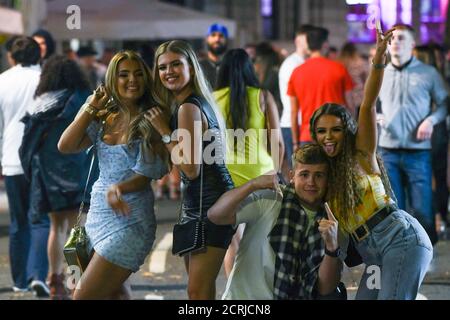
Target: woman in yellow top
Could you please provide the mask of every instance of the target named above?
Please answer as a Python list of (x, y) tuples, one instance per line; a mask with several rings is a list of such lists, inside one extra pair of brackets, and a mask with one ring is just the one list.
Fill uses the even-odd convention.
[[(244, 49), (232, 49), (226, 53), (221, 63), (218, 73), (216, 89), (214, 96), (221, 112), (226, 122), (227, 132), (227, 152), (226, 165), (236, 188), (255, 178), (272, 170), (280, 168), (279, 161), (283, 159), (284, 153), (284, 146), (280, 131), (278, 110), (274, 99), (270, 92), (261, 90), (250, 58)], [(225, 275), (230, 275), (234, 261), (234, 257), (239, 245), (240, 236), (244, 230), (241, 226), (235, 234), (224, 260)]]
[(356, 299), (415, 299), (432, 257), (433, 249), (427, 234), (418, 221), (406, 212), (398, 209), (389, 181), (381, 161), (376, 153), (377, 139), (377, 131), (374, 105), (382, 83), (387, 44), (396, 33), (394, 27), (383, 35), (377, 31), (377, 50), (372, 62), (372, 67), (365, 85), (364, 96), (357, 123), (346, 109), (340, 105), (327, 103), (316, 111), (310, 121), (312, 138), (325, 150), (330, 159), (331, 169), (328, 192), (328, 199), (343, 231), (355, 243), (355, 247), (366, 266), (357, 294)]

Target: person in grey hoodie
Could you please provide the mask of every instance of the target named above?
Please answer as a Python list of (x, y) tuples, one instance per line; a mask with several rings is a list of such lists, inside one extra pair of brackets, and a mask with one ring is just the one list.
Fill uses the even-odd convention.
[[(409, 25), (397, 25), (388, 49), (391, 56), (391, 62), (387, 65), (382, 86), (379, 97), (381, 104), (381, 131), (379, 145), (381, 154), (400, 208), (405, 210), (408, 202), (408, 209), (419, 221), (427, 232), (433, 244), (437, 243), (437, 236), (435, 228), (435, 219), (432, 206), (431, 137), (434, 125), (444, 120), (447, 114), (446, 100), (448, 95), (443, 80), (436, 69), (419, 61), (412, 54), (415, 45), (414, 36), (414, 31)], [(434, 103), (434, 111), (431, 109)]]

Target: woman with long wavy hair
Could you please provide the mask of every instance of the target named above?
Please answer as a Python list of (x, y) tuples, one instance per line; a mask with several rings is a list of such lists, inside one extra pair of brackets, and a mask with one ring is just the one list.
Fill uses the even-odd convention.
[(151, 93), (152, 75), (142, 58), (133, 51), (123, 51), (115, 55), (110, 62), (106, 75), (106, 85), (98, 88), (93, 96), (89, 97), (79, 114), (62, 135), (58, 145), (59, 150), (64, 153), (78, 152), (94, 145), (99, 164), (100, 175), (92, 188), (90, 206), (85, 227), (92, 247), (93, 255), (74, 293), (74, 299), (111, 299), (130, 298), (129, 291), (125, 283), (132, 272), (138, 271), (151, 249), (155, 238), (156, 224), (153, 202), (153, 194), (150, 183), (151, 179), (158, 179), (166, 173), (168, 156), (159, 135), (143, 115), (155, 104)]
[[(317, 109), (310, 120), (312, 138), (325, 150), (330, 160), (331, 170), (327, 197), (343, 231), (354, 243), (357, 251), (366, 265), (366, 269), (361, 280), (356, 299), (415, 299), (432, 257), (433, 249), (427, 234), (418, 221), (406, 212), (398, 209), (387, 175), (381, 160), (376, 154), (377, 140), (377, 132), (375, 112), (375, 102), (381, 86), (386, 59), (385, 55), (387, 44), (393, 36), (394, 27), (383, 35), (377, 31), (377, 47), (369, 76), (365, 85), (364, 96), (360, 110), (358, 123), (354, 120), (347, 109), (338, 104), (328, 103)], [(370, 278), (373, 274), (373, 270), (379, 270), (380, 277), (375, 288), (371, 287), (372, 282)]]
[[(182, 224), (201, 218), (205, 223), (205, 239), (206, 247), (202, 250), (191, 251), (184, 256), (189, 279), (188, 284), (188, 294), (190, 299), (215, 299), (216, 294), (215, 281), (221, 266), (226, 251), (234, 232), (233, 226), (218, 226), (209, 221), (206, 216), (207, 211), (223, 193), (233, 188), (233, 183), (224, 162), (225, 151), (223, 130), (224, 126), (223, 121), (215, 106), (215, 102), (193, 49), (186, 41), (174, 40), (161, 44), (155, 53), (154, 66), (154, 97), (161, 108), (153, 108), (147, 112), (147, 117), (162, 136), (168, 151), (171, 152), (172, 160), (180, 171), (185, 188), (183, 196), (181, 220)], [(170, 120), (164, 116), (164, 110), (170, 109), (172, 115)], [(174, 243), (184, 235), (174, 233)], [(208, 150), (215, 150), (208, 154)], [(205, 137), (210, 136), (211, 141)]]

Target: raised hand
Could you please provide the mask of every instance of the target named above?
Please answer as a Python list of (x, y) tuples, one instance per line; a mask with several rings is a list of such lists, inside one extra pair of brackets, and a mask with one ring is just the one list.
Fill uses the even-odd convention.
[(389, 45), (393, 34), (394, 29), (395, 31), (395, 27), (390, 29), (384, 33), (381, 30), (381, 28), (376, 28), (377, 37), (376, 46), (376, 53), (374, 57), (374, 63), (379, 64), (379, 63), (383, 63), (385, 62), (380, 59), (383, 59), (386, 53), (388, 43)]
[(101, 85), (95, 89), (92, 95), (88, 97), (86, 102), (99, 111), (106, 108), (107, 103), (110, 97), (109, 96), (104, 85)]
[(335, 251), (338, 247), (337, 232), (338, 234), (338, 222), (332, 212), (327, 203), (324, 204), (328, 219), (322, 219), (319, 221), (319, 225), (318, 229), (325, 243), (326, 248), (330, 251)]
[(252, 185), (254, 190), (268, 189), (272, 189), (276, 191), (279, 191), (278, 177), (275, 171), (273, 170), (272, 170), (252, 180)]
[(145, 117), (152, 125), (158, 132), (160, 135), (169, 134), (171, 133), (171, 131), (168, 124), (169, 121), (160, 107), (152, 107), (145, 113)]

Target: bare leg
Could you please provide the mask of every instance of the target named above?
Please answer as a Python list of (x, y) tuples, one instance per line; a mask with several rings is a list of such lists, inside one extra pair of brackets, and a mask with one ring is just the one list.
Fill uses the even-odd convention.
[(131, 274), (131, 271), (118, 266), (107, 261), (96, 253), (95, 252), (86, 270), (81, 277), (81, 282), (75, 290), (73, 300), (96, 300), (116, 298), (118, 297), (118, 292), (122, 292), (122, 286)]
[(191, 255), (187, 255), (185, 256), (184, 257), (184, 262), (186, 271), (189, 275), (189, 256)]
[(49, 274), (60, 274), (64, 272), (64, 260), (63, 251), (64, 245), (67, 239), (68, 230), (73, 227), (77, 217), (77, 210), (71, 210), (69, 211), (55, 212), (49, 213), (50, 221), (50, 230), (47, 249), (49, 264)]
[(171, 172), (169, 176), (170, 184), (170, 199), (173, 200), (179, 200), (180, 196), (180, 175), (177, 168), (175, 167), (173, 167)]
[(50, 230), (48, 239), (47, 250), (49, 264), (48, 281), (50, 292), (50, 299), (54, 300), (69, 299), (68, 293), (64, 284), (64, 262), (63, 249), (68, 236), (68, 230), (73, 227), (77, 217), (77, 210), (68, 210), (66, 211), (53, 212), (49, 213), (50, 221)]
[(188, 295), (190, 300), (215, 300), (216, 290), (215, 282), (223, 260), (226, 250), (224, 249), (207, 246), (206, 252), (190, 254), (189, 261)]
[(117, 293), (111, 297), (111, 300), (131, 300), (131, 287), (129, 283), (129, 280), (126, 280)]
[(160, 200), (164, 198), (164, 188), (169, 180), (169, 174), (167, 174), (159, 180), (157, 180), (155, 195), (156, 200)]

